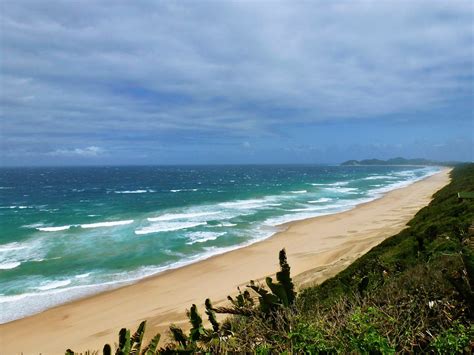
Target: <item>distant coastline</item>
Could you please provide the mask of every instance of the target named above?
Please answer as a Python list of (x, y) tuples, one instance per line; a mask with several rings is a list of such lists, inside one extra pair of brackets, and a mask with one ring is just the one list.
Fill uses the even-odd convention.
[(459, 162), (443, 162), (433, 161), (425, 159), (419, 158), (412, 159), (408, 159), (400, 157), (385, 160), (375, 159), (353, 160), (349, 160), (344, 162), (339, 165), (344, 166), (453, 166), (459, 164)]

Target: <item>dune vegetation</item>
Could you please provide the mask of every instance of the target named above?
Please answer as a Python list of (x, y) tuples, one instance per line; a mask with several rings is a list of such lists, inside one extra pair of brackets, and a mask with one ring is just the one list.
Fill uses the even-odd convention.
[[(171, 324), (168, 343), (160, 344), (160, 334), (152, 338), (147, 345), (142, 344), (146, 323), (142, 322), (134, 334), (127, 329), (121, 329), (115, 349), (105, 344), (103, 354), (154, 354), (184, 352), (221, 353), (226, 352), (283, 353), (406, 353), (418, 352), (439, 353), (472, 353), (474, 349), (474, 230), (474, 199), (459, 199), (458, 192), (474, 192), (474, 163), (456, 166), (451, 173), (452, 182), (436, 193), (431, 203), (417, 213), (404, 230), (375, 247), (337, 275), (319, 285), (302, 289), (297, 292), (290, 275), (290, 269), (284, 249), (279, 254), (280, 269), (275, 278), (266, 278), (265, 285), (250, 281), (248, 286), (235, 297), (228, 297), (229, 304), (225, 307), (214, 307), (210, 299), (206, 300), (204, 312), (209, 322), (203, 323), (202, 316), (194, 304), (187, 313), (191, 325), (188, 332)], [(65, 354), (75, 354), (69, 348)], [(225, 314), (218, 319), (217, 314)]]

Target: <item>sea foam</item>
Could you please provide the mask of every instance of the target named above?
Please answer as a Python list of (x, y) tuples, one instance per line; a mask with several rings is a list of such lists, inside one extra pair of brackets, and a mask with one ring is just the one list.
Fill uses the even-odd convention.
[(227, 233), (225, 232), (206, 232), (201, 231), (197, 232), (193, 232), (188, 234), (189, 239), (191, 240), (185, 244), (191, 245), (197, 243), (203, 243), (207, 241), (210, 241), (215, 240), (221, 236), (225, 235)]
[(373, 175), (362, 179), (365, 180), (373, 180), (390, 179), (388, 180), (396, 179), (396, 177), (389, 175)]
[(0, 245), (0, 253), (3, 252), (8, 252), (25, 249), (28, 247), (25, 245), (23, 245), (17, 242), (13, 242), (11, 243)]
[(166, 221), (184, 219), (193, 219), (197, 217), (201, 217), (206, 216), (219, 214), (221, 212), (213, 211), (208, 211), (210, 212), (180, 213), (169, 213), (156, 217), (147, 218), (147, 220), (152, 222), (157, 221)]
[(309, 203), (321, 203), (328, 202), (334, 200), (331, 198), (320, 198), (316, 200), (314, 200), (306, 201)]
[(174, 231), (178, 230), (191, 228), (207, 224), (207, 222), (164, 222), (155, 224), (135, 230), (135, 234), (140, 235), (144, 235), (154, 233)]
[(73, 226), (71, 225), (67, 225), (65, 226), (47, 227), (37, 227), (36, 229), (40, 231), (49, 232), (53, 232), (67, 230)]
[(67, 280), (55, 281), (49, 282), (41, 286), (36, 287), (36, 289), (43, 291), (54, 289), (66, 286), (70, 284), (72, 280), (68, 279)]
[(138, 190), (130, 190), (118, 191), (114, 191), (114, 193), (119, 194), (138, 194), (150, 192), (155, 192), (155, 190), (148, 190), (140, 189)]
[(133, 220), (123, 220), (119, 221), (112, 221), (100, 222), (96, 223), (84, 224), (80, 225), (82, 229), (83, 228), (85, 229), (94, 228), (110, 227), (126, 225), (133, 223), (135, 221)]
[(272, 199), (249, 199), (245, 200), (238, 200), (226, 202), (219, 203), (219, 206), (229, 209), (243, 209), (241, 210), (250, 209), (259, 209), (263, 208), (270, 207), (273, 203)]
[(0, 263), (0, 270), (14, 269), (15, 268), (21, 265), (21, 262), (6, 262), (4, 263)]
[(352, 188), (334, 187), (329, 187), (325, 188), (325, 190), (330, 192), (341, 193), (356, 194), (358, 190), (358, 188)]

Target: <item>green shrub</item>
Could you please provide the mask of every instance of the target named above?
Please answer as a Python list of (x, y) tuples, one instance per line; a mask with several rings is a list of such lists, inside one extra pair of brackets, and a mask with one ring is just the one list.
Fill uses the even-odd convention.
[(453, 326), (440, 334), (433, 340), (432, 345), (432, 350), (436, 353), (440, 354), (467, 353), (471, 353), (474, 349), (472, 348), (474, 345), (474, 325), (471, 324), (469, 328), (458, 322), (454, 322)]
[(395, 353), (395, 349), (389, 344), (387, 340), (379, 331), (377, 325), (380, 324), (379, 319), (387, 317), (373, 307), (370, 307), (365, 310), (357, 309), (352, 315), (347, 325), (347, 338), (352, 350), (362, 353), (375, 353), (390, 354)]
[(295, 353), (315, 354), (324, 353), (335, 352), (336, 350), (325, 338), (323, 332), (316, 328), (311, 324), (301, 322), (296, 324), (295, 328), (289, 334), (294, 354)]

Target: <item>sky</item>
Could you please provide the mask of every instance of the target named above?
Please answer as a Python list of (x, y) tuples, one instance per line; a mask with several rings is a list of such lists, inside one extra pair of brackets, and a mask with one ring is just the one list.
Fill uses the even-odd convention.
[(406, 0), (348, 1), (146, 1), (75, 1), (1, 0), (0, 8), (0, 166), (58, 165), (107, 165), (182, 164), (337, 163), (350, 159), (403, 157), (471, 161), (474, 157), (474, 2), (461, 0), (437, 1)]

